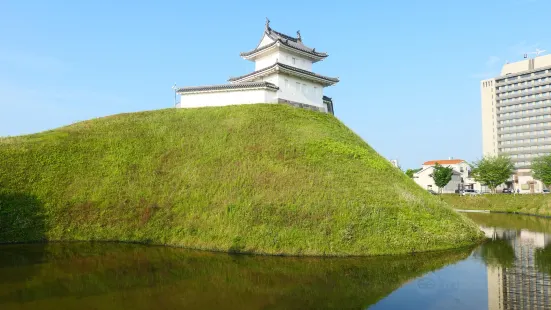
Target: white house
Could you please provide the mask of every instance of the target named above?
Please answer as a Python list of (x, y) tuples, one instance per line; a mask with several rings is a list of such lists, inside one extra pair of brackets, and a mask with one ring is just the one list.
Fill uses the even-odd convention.
[(245, 75), (229, 78), (229, 84), (178, 88), (176, 92), (180, 95), (180, 102), (176, 107), (185, 108), (262, 103), (284, 103), (303, 108), (330, 113), (334, 112), (332, 99), (323, 95), (323, 88), (340, 82), (338, 78), (324, 76), (313, 72), (312, 68), (314, 63), (325, 59), (328, 55), (304, 44), (299, 31), (297, 31), (297, 37), (292, 37), (274, 30), (270, 27), (268, 19), (262, 37), (259, 43), (252, 51), (241, 53), (241, 57), (255, 63), (255, 71)]
[(522, 194), (537, 193), (541, 193), (546, 188), (541, 181), (537, 180), (533, 178), (533, 173), (531, 169), (517, 169), (510, 180), (510, 184), (511, 183), (514, 190)]
[(465, 161), (461, 159), (450, 159), (444, 160), (433, 160), (423, 163), (421, 170), (417, 172), (413, 175), (414, 181), (422, 187), (428, 190), (430, 189), (438, 192), (438, 188), (435, 184), (432, 175), (434, 171), (434, 167), (437, 163), (445, 167), (451, 167), (453, 170), (452, 180), (442, 189), (442, 193), (453, 193), (457, 190), (468, 189), (473, 189), (478, 191), (482, 191), (482, 186), (472, 178), (470, 177), (471, 169), (469, 164)]

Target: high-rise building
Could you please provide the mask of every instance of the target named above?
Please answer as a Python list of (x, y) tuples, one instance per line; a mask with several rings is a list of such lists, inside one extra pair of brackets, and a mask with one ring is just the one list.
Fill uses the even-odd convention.
[[(502, 69), (501, 74), (497, 77), (481, 81), (482, 121), (483, 155), (507, 155), (511, 158), (519, 172), (519, 176), (528, 176), (531, 163), (534, 158), (551, 153), (551, 55), (532, 57), (518, 62), (505, 64)], [(534, 181), (527, 181), (524, 187), (525, 191), (541, 191), (541, 184)]]

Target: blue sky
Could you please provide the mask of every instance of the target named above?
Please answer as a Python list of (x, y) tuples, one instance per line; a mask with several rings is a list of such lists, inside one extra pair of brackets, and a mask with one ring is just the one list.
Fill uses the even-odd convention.
[(26, 134), (53, 128), (75, 122), (116, 113), (167, 108), (173, 105), (172, 83), (182, 86), (224, 83), (230, 77), (253, 71), (253, 64), (240, 58), (238, 53), (254, 48), (262, 34), (265, 18), (269, 16), (273, 29), (291, 34), (300, 29), (305, 43), (331, 56), (314, 66), (314, 72), (341, 78), (340, 84), (325, 90), (327, 95), (334, 98), (336, 115), (386, 158), (398, 158), (403, 168), (417, 167), (425, 160), (453, 157), (471, 161), (481, 157), (481, 135), (479, 80), (498, 74), (504, 62), (520, 60), (523, 53), (538, 48), (551, 50), (551, 1), (538, 0), (434, 1), (177, 1), (39, 1), (3, 0), (0, 6), (0, 136)]

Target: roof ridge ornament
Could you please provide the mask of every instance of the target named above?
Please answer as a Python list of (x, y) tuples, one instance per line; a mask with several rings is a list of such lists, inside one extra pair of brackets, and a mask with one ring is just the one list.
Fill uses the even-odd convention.
[(268, 17), (266, 17), (266, 22), (265, 26), (266, 30), (269, 30), (270, 28), (270, 24), (269, 26), (270, 22), (270, 21)]
[(300, 30), (298, 30), (297, 33), (297, 40), (300, 42), (302, 42), (301, 33), (300, 35)]

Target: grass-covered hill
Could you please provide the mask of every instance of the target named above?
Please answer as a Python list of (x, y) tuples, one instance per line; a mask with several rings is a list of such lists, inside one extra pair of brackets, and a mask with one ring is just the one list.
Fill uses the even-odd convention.
[(368, 255), (405, 253), (453, 248), (478, 242), (481, 235), (473, 223), (421, 189), (333, 116), (282, 105), (244, 105), (226, 107), (191, 109), (174, 109), (118, 115), (83, 122), (38, 134), (0, 139), (0, 242), (17, 242), (47, 240), (110, 240), (164, 244), (219, 251), (304, 255)]

